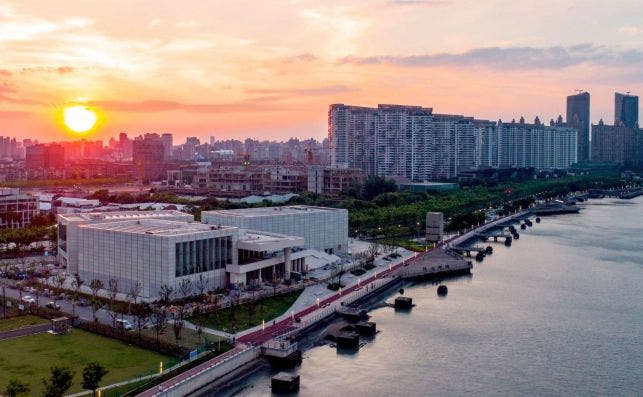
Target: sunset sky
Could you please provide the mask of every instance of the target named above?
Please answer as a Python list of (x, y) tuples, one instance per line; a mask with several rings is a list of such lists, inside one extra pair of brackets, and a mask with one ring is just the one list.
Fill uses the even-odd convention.
[(282, 1), (128, 0), (0, 1), (0, 135), (61, 141), (71, 138), (55, 120), (62, 107), (82, 101), (97, 109), (105, 121), (90, 137), (104, 139), (119, 133), (174, 132), (176, 142), (188, 136), (227, 138), (286, 139), (290, 137), (326, 137), (328, 104), (339, 103), (373, 106), (381, 102), (430, 106), (437, 112), (462, 114), (493, 120), (540, 116), (544, 121), (565, 113), (565, 97), (580, 88), (591, 93), (593, 123), (602, 118), (613, 123), (613, 96), (615, 91), (643, 94), (643, 1), (508, 1), (464, 0)]

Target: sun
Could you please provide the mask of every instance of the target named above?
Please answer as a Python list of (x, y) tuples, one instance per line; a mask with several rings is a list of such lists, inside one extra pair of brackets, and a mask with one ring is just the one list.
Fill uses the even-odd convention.
[(95, 126), (98, 119), (97, 114), (87, 106), (79, 105), (75, 105), (64, 108), (63, 113), (63, 123), (72, 131), (78, 133), (84, 133), (89, 131)]

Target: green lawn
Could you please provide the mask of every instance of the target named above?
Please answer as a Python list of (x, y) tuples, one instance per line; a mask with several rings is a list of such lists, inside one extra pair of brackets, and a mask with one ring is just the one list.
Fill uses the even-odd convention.
[[(181, 332), (181, 339), (179, 344), (176, 339), (173, 331), (172, 324), (167, 324), (164, 332), (160, 335), (160, 339), (165, 342), (186, 347), (192, 349), (199, 346), (203, 346), (205, 343), (206, 337), (209, 342), (214, 343), (218, 342), (219, 337), (214, 335), (202, 333), (200, 338), (197, 331), (186, 327), (183, 328)], [(155, 339), (156, 335), (154, 328), (147, 328), (142, 331), (142, 334)], [(225, 339), (221, 338), (222, 342)]]
[(40, 317), (29, 315), (25, 315), (23, 316), (13, 317), (5, 319), (0, 319), (0, 332), (4, 332), (17, 329), (30, 327), (33, 326), (50, 323), (50, 321)]
[(101, 386), (106, 385), (159, 371), (159, 363), (163, 360), (165, 369), (177, 362), (172, 358), (78, 329), (74, 329), (71, 333), (62, 335), (53, 335), (46, 333), (17, 338), (0, 342), (0, 390), (4, 390), (9, 380), (15, 378), (28, 383), (31, 389), (29, 395), (39, 395), (44, 391), (41, 379), (48, 377), (51, 365), (65, 365), (70, 367), (76, 372), (70, 393), (81, 391), (82, 371), (85, 365), (93, 361), (97, 361), (110, 370), (101, 383)]
[(261, 324), (263, 319), (267, 323), (286, 312), (297, 299), (303, 290), (299, 290), (286, 294), (264, 299), (263, 302), (257, 302), (253, 307), (246, 304), (233, 308), (226, 308), (214, 313), (193, 317), (188, 320), (195, 323), (198, 318), (202, 318), (205, 327), (224, 331), (225, 332), (233, 332), (233, 325), (237, 332), (256, 326)]

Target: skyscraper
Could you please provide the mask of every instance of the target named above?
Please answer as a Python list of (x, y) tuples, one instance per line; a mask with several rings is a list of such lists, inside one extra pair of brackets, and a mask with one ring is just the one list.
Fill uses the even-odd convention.
[(590, 107), (590, 94), (587, 92), (583, 92), (578, 94), (567, 96), (567, 104), (566, 123), (569, 126), (578, 130), (577, 138), (578, 145), (577, 160), (580, 161), (589, 161), (589, 155)]
[(615, 93), (615, 118), (614, 125), (616, 126), (623, 125), (629, 128), (638, 128), (638, 96), (632, 95), (628, 93), (625, 94)]

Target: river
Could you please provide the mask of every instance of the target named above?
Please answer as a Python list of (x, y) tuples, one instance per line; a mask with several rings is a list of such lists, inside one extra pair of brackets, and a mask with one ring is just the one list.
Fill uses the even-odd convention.
[[(470, 395), (482, 396), (509, 395), (641, 395), (643, 388), (643, 196), (630, 201), (613, 199), (590, 200), (579, 214), (544, 217), (530, 229), (519, 231), (522, 236), (510, 247), (493, 242), (494, 253), (481, 263), (475, 262), (471, 276), (444, 281), (449, 287), (448, 297), (441, 298), (436, 295), (436, 286), (429, 283), (418, 283), (406, 288), (405, 295), (412, 297), (416, 307), (406, 314), (384, 306), (369, 313), (380, 332), (355, 354), (341, 354), (329, 345), (319, 346), (305, 351), (302, 365), (294, 370), (302, 376), (299, 396), (447, 396)], [(218, 394), (226, 396), (270, 396), (270, 371), (262, 370)], [(381, 298), (391, 302), (394, 294)]]

